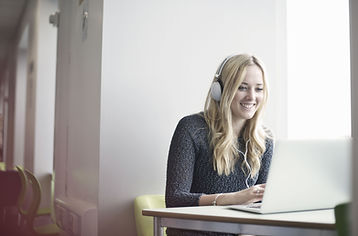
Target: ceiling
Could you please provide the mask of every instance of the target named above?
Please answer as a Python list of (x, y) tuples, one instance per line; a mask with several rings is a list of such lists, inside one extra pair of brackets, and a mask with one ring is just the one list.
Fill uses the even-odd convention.
[(18, 27), (26, 5), (27, 0), (0, 0), (0, 69), (2, 66), (9, 46), (14, 39)]

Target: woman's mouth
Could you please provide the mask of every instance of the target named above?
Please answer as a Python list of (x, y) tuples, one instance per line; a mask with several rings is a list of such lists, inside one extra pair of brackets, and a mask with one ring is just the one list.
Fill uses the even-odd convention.
[(256, 104), (254, 103), (240, 103), (240, 104), (244, 109), (249, 110), (253, 109), (254, 108)]

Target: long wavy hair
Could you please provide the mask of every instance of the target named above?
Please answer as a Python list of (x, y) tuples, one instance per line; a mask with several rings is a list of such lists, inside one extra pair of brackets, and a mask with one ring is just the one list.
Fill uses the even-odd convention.
[[(263, 77), (263, 98), (256, 112), (252, 118), (246, 121), (241, 134), (246, 144), (247, 159), (240, 155), (244, 159), (241, 166), (242, 171), (247, 174), (246, 171), (250, 173), (251, 178), (257, 174), (261, 166), (261, 157), (266, 149), (266, 138), (271, 136), (261, 124), (262, 112), (266, 104), (268, 95), (268, 86), (264, 66), (262, 62), (254, 56), (246, 54), (239, 54), (241, 55), (232, 56), (225, 64), (220, 75), (220, 79), (223, 85), (223, 89), (220, 102), (215, 101), (211, 96), (210, 90), (207, 96), (204, 111), (204, 117), (209, 127), (209, 135), (210, 145), (213, 151), (213, 166), (220, 176), (223, 174), (228, 175), (234, 171), (234, 167), (240, 156), (238, 144), (238, 138), (234, 133), (232, 123), (232, 112), (230, 107), (236, 92), (246, 76), (246, 67), (252, 65), (256, 65), (261, 69)], [(218, 79), (214, 77), (214, 82)]]

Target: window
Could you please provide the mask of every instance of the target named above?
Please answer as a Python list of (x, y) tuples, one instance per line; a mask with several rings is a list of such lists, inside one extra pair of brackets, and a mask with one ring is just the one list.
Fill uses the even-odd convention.
[(287, 48), (288, 98), (288, 138), (329, 138), (351, 136), (350, 67), (349, 22), (349, 0), (317, 0), (313, 1), (307, 0), (287, 0)]

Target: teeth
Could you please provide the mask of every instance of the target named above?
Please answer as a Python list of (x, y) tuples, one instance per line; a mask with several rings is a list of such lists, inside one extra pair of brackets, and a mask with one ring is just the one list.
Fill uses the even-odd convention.
[(241, 103), (242, 106), (248, 109), (252, 108), (255, 104), (251, 104)]

